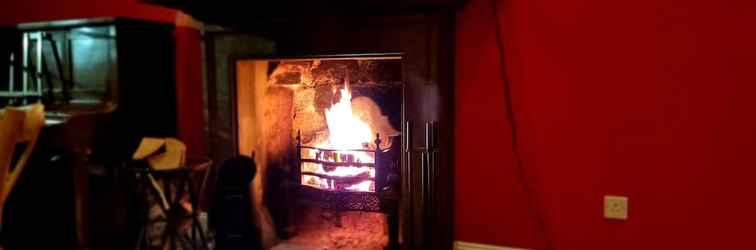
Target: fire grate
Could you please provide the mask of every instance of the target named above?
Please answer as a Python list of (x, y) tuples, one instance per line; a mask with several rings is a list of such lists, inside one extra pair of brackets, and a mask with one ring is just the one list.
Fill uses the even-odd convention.
[[(370, 149), (339, 150), (314, 147), (302, 145), (300, 131), (297, 135), (296, 153), (295, 177), (299, 184), (299, 191), (302, 195), (320, 204), (320, 208), (349, 211), (385, 212), (384, 206), (388, 197), (385, 193), (391, 189), (388, 179), (392, 172), (391, 160), (382, 159), (400, 143), (391, 143), (390, 147), (381, 150), (380, 134), (376, 134), (374, 148)], [(374, 175), (364, 173), (352, 176), (339, 176), (305, 170), (305, 164), (317, 164), (323, 168), (333, 170), (339, 167), (356, 167), (367, 168), (374, 171)], [(308, 176), (313, 176), (326, 181), (326, 187), (318, 188), (306, 184), (303, 179)], [(348, 187), (361, 182), (370, 182), (370, 190), (349, 190)], [(369, 153), (373, 156), (372, 162), (359, 162), (354, 155)], [(315, 151), (316, 158), (308, 158), (302, 153), (308, 150)], [(322, 157), (321, 154), (328, 154), (328, 157)]]
[[(297, 189), (300, 197), (315, 203), (322, 208), (338, 212), (345, 211), (357, 211), (381, 213), (386, 215), (389, 234), (387, 249), (397, 249), (399, 245), (399, 218), (398, 207), (399, 197), (398, 178), (398, 164), (397, 155), (401, 144), (398, 137), (392, 137), (391, 146), (385, 149), (381, 149), (380, 135), (376, 134), (374, 149), (342, 150), (325, 149), (302, 145), (300, 130), (296, 138), (296, 161), (294, 175), (299, 184)], [(375, 175), (363, 175), (344, 177), (336, 176), (308, 171), (303, 171), (303, 166), (308, 163), (321, 164), (324, 168), (358, 166), (371, 168)], [(316, 176), (333, 182), (330, 189), (318, 188), (303, 184), (303, 176)], [(372, 181), (372, 187), (366, 191), (356, 191), (346, 190), (335, 182), (355, 183), (361, 181)], [(317, 152), (339, 153), (340, 155), (325, 157), (319, 157), (317, 153), (315, 159), (303, 157), (302, 150), (317, 150)], [(373, 162), (357, 162), (353, 156), (360, 153), (373, 153)]]
[(354, 211), (377, 212), (382, 212), (381, 205), (383, 204), (377, 193), (371, 192), (353, 192), (331, 191), (326, 191), (303, 185), (300, 185), (300, 194), (318, 202), (321, 208), (325, 209), (341, 211)]

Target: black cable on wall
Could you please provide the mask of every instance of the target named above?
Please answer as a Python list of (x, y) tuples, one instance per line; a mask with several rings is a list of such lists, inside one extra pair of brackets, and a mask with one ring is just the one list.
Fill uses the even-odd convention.
[(505, 52), (498, 11), (497, 0), (491, 0), (491, 6), (494, 20), (493, 20), (497, 45), (501, 67), (501, 79), (504, 83), (506, 108), (507, 112), (507, 119), (511, 127), (511, 137), (513, 156), (514, 154), (518, 178), (522, 185), (525, 192), (529, 210), (533, 212), (537, 221), (538, 229), (543, 236), (546, 243), (547, 250), (554, 250), (553, 240), (550, 238), (545, 220), (543, 214), (538, 208), (535, 202), (534, 194), (525, 174), (524, 164), (521, 155), (518, 139), (518, 129), (515, 117), (510, 83), (506, 67)]

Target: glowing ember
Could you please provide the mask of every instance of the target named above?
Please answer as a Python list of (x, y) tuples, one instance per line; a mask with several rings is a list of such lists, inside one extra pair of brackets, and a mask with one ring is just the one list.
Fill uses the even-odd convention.
[(303, 175), (302, 184), (322, 189), (333, 190), (343, 190), (365, 192), (374, 192), (374, 181), (365, 179), (375, 177), (375, 168), (367, 166), (360, 166), (360, 163), (374, 163), (374, 154), (369, 152), (352, 151), (357, 150), (370, 149), (369, 146), (374, 139), (374, 134), (367, 123), (356, 116), (352, 111), (351, 94), (347, 84), (340, 92), (341, 96), (340, 100), (325, 111), (325, 115), (329, 133), (328, 139), (317, 143), (314, 147), (325, 149), (332, 149), (335, 151), (306, 150), (307, 158), (328, 162), (339, 163), (339, 166), (329, 166), (325, 164), (307, 162), (302, 164), (302, 171), (314, 173), (324, 176), (340, 178), (334, 180), (311, 175)]

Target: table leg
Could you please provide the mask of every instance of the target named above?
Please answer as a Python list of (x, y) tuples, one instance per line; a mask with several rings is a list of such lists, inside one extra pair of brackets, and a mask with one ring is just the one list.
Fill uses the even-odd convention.
[(72, 172), (74, 191), (75, 220), (76, 234), (76, 244), (78, 250), (88, 249), (88, 227), (87, 212), (89, 195), (88, 190), (88, 171), (83, 153), (75, 153), (73, 157), (73, 164)]

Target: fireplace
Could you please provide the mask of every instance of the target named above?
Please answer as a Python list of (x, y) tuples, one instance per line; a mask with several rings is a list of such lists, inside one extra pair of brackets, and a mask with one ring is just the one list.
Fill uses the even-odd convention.
[(300, 17), (245, 22), (240, 19), (204, 17), (220, 25), (205, 25), (204, 38), (207, 83), (206, 88), (207, 130), (211, 156), (217, 163), (237, 155), (253, 156), (258, 164), (258, 177), (254, 181), (256, 203), (261, 207), (259, 215), (266, 247), (276, 249), (450, 249), (452, 238), (452, 166), (451, 161), (453, 78), (452, 11), (444, 10), (388, 16), (319, 16), (315, 19)]
[(285, 249), (296, 246), (311, 249), (374, 249), (395, 248), (399, 246), (399, 222), (398, 207), (401, 191), (401, 137), (403, 86), (400, 54), (369, 55), (325, 56), (308, 58), (236, 59), (236, 108), (239, 154), (255, 155), (259, 175), (254, 190), (259, 198), (259, 216), (266, 219), (262, 223), (266, 247)]

